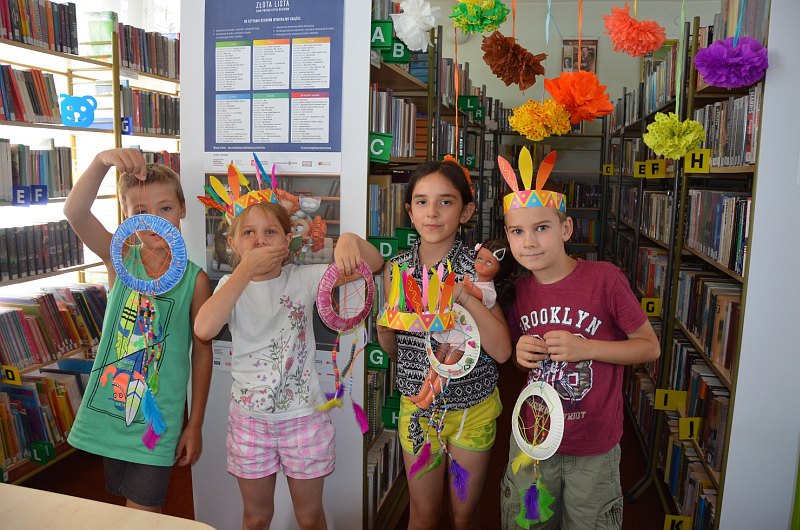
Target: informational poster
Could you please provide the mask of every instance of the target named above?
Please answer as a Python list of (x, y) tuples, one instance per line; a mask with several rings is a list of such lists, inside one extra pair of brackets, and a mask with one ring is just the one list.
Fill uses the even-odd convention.
[(343, 3), (312, 0), (264, 0), (241, 2), (206, 2), (205, 11), (205, 169), (209, 172), (219, 172), (232, 159), (251, 159), (250, 152), (269, 153), (266, 162), (278, 164), (278, 172), (339, 174), (341, 165), (341, 126), (343, 23)]

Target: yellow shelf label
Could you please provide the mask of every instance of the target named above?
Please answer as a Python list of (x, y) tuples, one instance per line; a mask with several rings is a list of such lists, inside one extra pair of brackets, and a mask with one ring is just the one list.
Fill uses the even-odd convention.
[(679, 439), (684, 440), (697, 440), (701, 426), (702, 418), (698, 417), (691, 417), (687, 418), (679, 418)]
[(661, 389), (656, 389), (654, 406), (655, 410), (676, 411), (685, 406), (687, 395), (686, 391), (669, 390)]
[(615, 172), (613, 164), (603, 164), (602, 169), (602, 175), (605, 176), (612, 176), (616, 173)]
[(682, 516), (666, 515), (665, 517), (664, 530), (690, 530), (692, 518), (687, 516)]
[(688, 152), (684, 157), (684, 170), (688, 173), (710, 173), (711, 149), (695, 149)]
[(658, 317), (662, 316), (662, 309), (661, 302), (662, 302), (660, 298), (641, 298), (641, 306), (645, 313), (649, 317)]
[(21, 377), (20, 373), (17, 367), (9, 365), (1, 365), (0, 368), (2, 371), (2, 379), (0, 379), (0, 382), (7, 384), (20, 385), (22, 384)]
[(666, 169), (666, 161), (662, 159), (654, 160), (640, 161), (634, 163), (634, 178), (645, 178), (649, 179), (654, 178), (667, 178)]

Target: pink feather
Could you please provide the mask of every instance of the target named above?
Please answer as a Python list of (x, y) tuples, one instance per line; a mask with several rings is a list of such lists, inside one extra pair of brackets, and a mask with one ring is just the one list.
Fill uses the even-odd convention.
[(467, 493), (469, 481), (469, 472), (457, 463), (456, 460), (451, 457), (451, 464), (449, 470), (449, 472), (453, 479), (453, 486), (460, 501), (465, 502), (467, 497)]
[(151, 424), (148, 424), (148, 427), (145, 433), (142, 437), (142, 441), (147, 448), (152, 451), (155, 447), (157, 443), (160, 438), (160, 435), (156, 434), (152, 428)]
[(369, 428), (367, 416), (363, 408), (354, 401), (353, 400), (352, 404), (356, 420), (361, 430), (362, 434), (366, 434)]
[(431, 456), (431, 445), (429, 441), (421, 449), (417, 459), (411, 467), (409, 471), (409, 477), (414, 478), (417, 474), (420, 471), (427, 466)]

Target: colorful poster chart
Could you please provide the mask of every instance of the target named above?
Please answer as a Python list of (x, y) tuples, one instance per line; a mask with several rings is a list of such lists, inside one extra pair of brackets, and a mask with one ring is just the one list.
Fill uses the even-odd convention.
[[(209, 0), (205, 4), (205, 139), (206, 165), (211, 166), (242, 153), (265, 152), (303, 168), (310, 173), (315, 169), (324, 173), (338, 172), (340, 166), (342, 77), (343, 1), (289, 0), (272, 0), (241, 2)], [(297, 171), (297, 167), (278, 169)]]

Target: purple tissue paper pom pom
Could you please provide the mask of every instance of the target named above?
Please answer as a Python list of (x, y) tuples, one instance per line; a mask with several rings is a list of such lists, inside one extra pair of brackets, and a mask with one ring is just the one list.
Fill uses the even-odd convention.
[(767, 49), (762, 47), (759, 41), (750, 37), (740, 37), (737, 45), (733, 46), (733, 36), (713, 43), (709, 47), (699, 50), (696, 55), (694, 61), (696, 67), (703, 79), (708, 85), (725, 88), (735, 88), (749, 86), (762, 79), (768, 66), (768, 58)]

